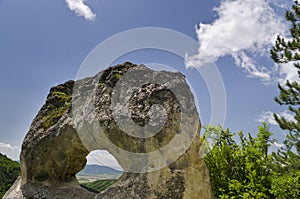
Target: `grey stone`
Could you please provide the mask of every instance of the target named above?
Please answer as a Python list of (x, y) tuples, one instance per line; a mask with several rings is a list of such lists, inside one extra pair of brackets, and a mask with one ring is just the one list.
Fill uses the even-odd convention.
[[(212, 197), (208, 170), (201, 152), (201, 145), (199, 135), (201, 125), (191, 91), (182, 74), (162, 71), (158, 72), (149, 69), (143, 65), (136, 65), (126, 62), (126, 63), (111, 67), (99, 73), (95, 76), (76, 81), (70, 81), (52, 88), (45, 103), (33, 121), (23, 143), (20, 159), (21, 163), (21, 175), (4, 197), (6, 199), (71, 198), (117, 198), (148, 199), (152, 198), (163, 199), (208, 199)], [(75, 176), (86, 165), (86, 156), (93, 150), (107, 150), (114, 156), (125, 171), (121, 177), (115, 184), (98, 194), (92, 193), (80, 187)], [(162, 148), (168, 145), (173, 145), (174, 153), (163, 152)], [(148, 80), (146, 84), (140, 85), (139, 80)], [(155, 127), (160, 127), (156, 133), (150, 133)], [(154, 158), (150, 154), (155, 151), (159, 151)], [(142, 158), (135, 154), (145, 154)], [(130, 120), (125, 118), (130, 114)], [(130, 131), (124, 134), (124, 129)], [(128, 80), (122, 82), (127, 76)], [(183, 97), (177, 96), (184, 93)], [(123, 109), (125, 104), (128, 109)], [(157, 160), (161, 161), (156, 165)], [(132, 127), (132, 123), (137, 126)], [(184, 149), (181, 153), (177, 152)]]

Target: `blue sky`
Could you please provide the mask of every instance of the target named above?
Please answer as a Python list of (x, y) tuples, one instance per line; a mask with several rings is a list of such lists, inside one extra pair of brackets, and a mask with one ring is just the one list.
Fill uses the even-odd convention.
[[(0, 152), (4, 153), (14, 159), (18, 159), (21, 144), (31, 122), (44, 102), (50, 87), (75, 78), (81, 64), (90, 51), (101, 42), (113, 35), (133, 28), (152, 27), (159, 27), (171, 29), (185, 34), (199, 43), (199, 52), (185, 60), (165, 52), (154, 50), (146, 50), (130, 53), (119, 58), (113, 63), (118, 63), (128, 60), (134, 63), (161, 63), (179, 68), (189, 64), (200, 65), (206, 61), (201, 51), (206, 51), (215, 62), (223, 78), (227, 99), (227, 114), (224, 127), (236, 131), (242, 130), (255, 133), (260, 120), (268, 121), (275, 133), (275, 137), (282, 139), (284, 134), (273, 123), (270, 111), (284, 114), (289, 117), (287, 113), (272, 100), (278, 94), (277, 83), (283, 81), (287, 78), (295, 79), (295, 71), (286, 66), (276, 66), (269, 58), (268, 52), (275, 35), (279, 33), (284, 35), (288, 30), (287, 24), (284, 20), (284, 11), (293, 1), (277, 0), (273, 1), (253, 0), (211, 0), (207, 1), (193, 0), (186, 1), (176, 0), (89, 0), (85, 1), (77, 0), (0, 0), (0, 87), (1, 91), (0, 100)], [(201, 120), (204, 125), (209, 123), (210, 114), (209, 105), (209, 95), (202, 80), (191, 80), (195, 89), (203, 95), (203, 99), (199, 99), (201, 114)], [(110, 162), (109, 157), (104, 160)]]

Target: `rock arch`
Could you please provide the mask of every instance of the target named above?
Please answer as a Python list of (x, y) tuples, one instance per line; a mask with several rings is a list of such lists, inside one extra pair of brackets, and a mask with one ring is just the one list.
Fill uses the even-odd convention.
[[(143, 66), (135, 65), (127, 62), (107, 69), (92, 78), (87, 78), (74, 83), (80, 82), (78, 89), (81, 93), (73, 93), (74, 81), (70, 81), (52, 88), (45, 103), (32, 123), (30, 129), (23, 142), (21, 156), (21, 176), (3, 198), (19, 199), (23, 198), (102, 198), (156, 198), (160, 199), (169, 198), (176, 199), (187, 198), (207, 199), (212, 198), (208, 170), (201, 154), (201, 145), (199, 135), (201, 125), (197, 113), (192, 112), (184, 129), (178, 130), (177, 125), (182, 119), (178, 115), (177, 101), (170, 98), (170, 93), (165, 91), (160, 85), (148, 84), (134, 94), (131, 105), (132, 114), (135, 118), (135, 122), (142, 126), (149, 122), (146, 116), (152, 103), (160, 102), (167, 109), (168, 118), (162, 131), (150, 138), (138, 139), (123, 133), (117, 125), (109, 108), (112, 89), (121, 77), (130, 70), (150, 70)], [(86, 165), (86, 156), (93, 150), (108, 150), (118, 161), (125, 171), (117, 183), (97, 195), (87, 191), (79, 186), (75, 176)], [(122, 157), (119, 148), (136, 153), (149, 153), (161, 147), (170, 143), (174, 136), (183, 135), (186, 129), (195, 127), (195, 134), (188, 148), (177, 158), (171, 161), (164, 167), (157, 170), (141, 173), (134, 173), (132, 169), (136, 169), (145, 161), (150, 161), (146, 158), (142, 160)], [(74, 105), (71, 100), (77, 99), (79, 95), (88, 96), (82, 100), (86, 102), (96, 103), (95, 109), (89, 110), (85, 105), (73, 111)], [(92, 129), (95, 122), (103, 127), (105, 136), (94, 134)], [(177, 73), (175, 80), (183, 82), (185, 86), (177, 88), (191, 93), (182, 75)], [(97, 85), (95, 101), (91, 100), (89, 92), (94, 92), (93, 85)], [(107, 138), (118, 147), (111, 149), (108, 144)], [(87, 120), (81, 124), (76, 115), (83, 115), (81, 119)], [(172, 154), (162, 161), (169, 161), (168, 158), (172, 159)], [(188, 104), (192, 111), (194, 104)], [(153, 98), (147, 98), (149, 93)], [(142, 103), (142, 108), (136, 108)], [(164, 74), (170, 75), (169, 71)], [(166, 100), (169, 105), (165, 105)], [(189, 102), (185, 99), (184, 103)], [(81, 114), (83, 109), (85, 113)]]

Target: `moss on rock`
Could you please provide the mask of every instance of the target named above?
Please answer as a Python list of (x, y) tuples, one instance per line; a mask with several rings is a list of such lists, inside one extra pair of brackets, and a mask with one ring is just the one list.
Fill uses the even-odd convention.
[(47, 97), (47, 101), (42, 110), (45, 110), (45, 112), (40, 119), (42, 120), (42, 126), (44, 130), (48, 130), (48, 129), (59, 121), (59, 120), (69, 108), (72, 98), (72, 91), (74, 82), (73, 81), (69, 81), (64, 84), (59, 85), (51, 89), (49, 94)]

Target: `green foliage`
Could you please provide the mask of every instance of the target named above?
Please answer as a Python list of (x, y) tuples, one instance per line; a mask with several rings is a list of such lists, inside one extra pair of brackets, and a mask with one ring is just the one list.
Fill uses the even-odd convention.
[[(204, 141), (206, 137), (213, 137), (213, 141), (217, 144), (205, 157), (205, 160), (207, 164), (210, 171), (210, 174), (212, 189), (215, 196), (222, 196), (224, 193), (229, 192), (229, 179), (234, 179), (236, 165), (235, 159), (235, 155), (231, 152), (237, 150), (238, 146), (233, 139), (233, 135), (228, 129), (223, 131), (219, 125), (219, 127), (207, 126), (203, 135), (201, 139), (203, 143), (207, 146), (208, 145)], [(208, 146), (206, 153), (210, 150)], [(217, 136), (211, 136), (215, 134)]]
[(208, 146), (206, 139), (208, 137), (212, 138), (217, 144), (212, 149), (208, 148), (205, 152), (211, 151), (204, 157), (209, 168), (213, 193), (216, 198), (228, 199), (251, 198), (257, 198), (296, 199), (300, 198), (300, 83), (300, 47), (300, 4), (296, 1), (291, 10), (286, 12), (286, 18), (291, 24), (290, 34), (291, 38), (287, 40), (280, 36), (277, 37), (276, 43), (271, 52), (272, 59), (277, 63), (291, 63), (298, 70), (299, 82), (286, 81), (285, 85), (278, 85), (280, 92), (279, 96), (274, 99), (279, 105), (286, 106), (293, 118), (287, 118), (274, 114), (275, 119), (281, 128), (288, 131), (284, 144), (277, 152), (269, 153), (270, 143), (274, 142), (270, 138), (272, 133), (268, 131), (266, 123), (259, 127), (259, 132), (255, 138), (250, 133), (246, 138), (242, 132), (238, 132), (239, 144), (232, 138), (237, 135), (229, 131), (228, 129), (224, 130), (220, 127), (207, 127), (202, 139), (204, 146)]
[(11, 160), (4, 155), (0, 154), (0, 194), (0, 198), (2, 198), (8, 189), (12, 186), (14, 182), (20, 174), (20, 167), (18, 163), (14, 161)]
[[(291, 38), (287, 40), (278, 35), (275, 46), (271, 49), (271, 56), (273, 60), (277, 63), (293, 63), (294, 67), (298, 68), (299, 79), (300, 77), (300, 63), (299, 65), (300, 56), (300, 4), (296, 1), (291, 10), (286, 12), (286, 18), (291, 24), (290, 34)], [(288, 106), (289, 111), (293, 114), (295, 121), (290, 121), (283, 117), (281, 117), (275, 114), (275, 118), (278, 123), (283, 130), (288, 130), (290, 135), (287, 139), (292, 140), (291, 137), (295, 136), (299, 138), (300, 127), (300, 107), (299, 109), (300, 101), (300, 83), (287, 81), (284, 86), (278, 85), (280, 92), (279, 96), (275, 98), (276, 102), (281, 105)], [(300, 141), (298, 140), (294, 141), (294, 146)]]
[(275, 173), (273, 178), (272, 179), (272, 187), (271, 189), (273, 194), (277, 196), (276, 198), (281, 199), (296, 199), (300, 198), (300, 187), (299, 183), (300, 179), (300, 171), (294, 171), (290, 173), (281, 174), (283, 173)]
[[(300, 198), (300, 83), (300, 47), (300, 4), (296, 1), (291, 10), (286, 12), (286, 18), (291, 24), (290, 34), (291, 38), (288, 40), (278, 35), (275, 45), (271, 51), (271, 57), (277, 63), (291, 63), (298, 71), (299, 81), (295, 82), (288, 81), (283, 85), (278, 85), (280, 92), (279, 96), (274, 99), (279, 105), (286, 106), (293, 118), (287, 118), (274, 114), (275, 119), (281, 128), (288, 131), (283, 147), (279, 149), (277, 153), (269, 153), (270, 143), (274, 142), (271, 138), (272, 133), (268, 131), (266, 123), (259, 127), (259, 132), (255, 138), (249, 133), (246, 138), (241, 131), (237, 134), (228, 131), (228, 129), (224, 130), (220, 127), (213, 127), (209, 126), (205, 128), (205, 133), (201, 138), (207, 154), (205, 160), (209, 168), (213, 193), (216, 198), (228, 199), (251, 198), (257, 198), (296, 199)], [(207, 138), (214, 140), (216, 144), (213, 148), (209, 148)], [(238, 145), (233, 138), (238, 135), (240, 143)]]
[[(277, 154), (269, 152), (270, 144), (275, 140), (271, 139), (272, 133), (268, 129), (268, 127), (264, 122), (258, 129), (257, 137), (253, 137), (249, 132), (246, 138), (242, 132), (236, 133), (229, 132), (229, 129), (224, 130), (220, 127), (207, 126), (201, 140), (206, 150), (205, 160), (209, 169), (211, 182), (214, 198), (229, 199), (241, 199), (256, 198), (261, 199), (265, 198), (288, 199), (296, 199), (300, 198), (300, 174), (299, 167), (296, 167), (297, 164), (290, 162), (296, 160), (296, 158), (291, 158), (293, 153), (288, 156), (288, 160), (285, 165), (277, 159)], [(216, 143), (214, 147), (210, 149), (206, 138), (211, 138)], [(235, 135), (239, 137), (239, 144), (234, 139)]]
[(215, 197), (225, 199), (230, 198), (234, 199), (241, 198), (270, 198), (274, 197), (271, 191), (271, 184), (273, 176), (270, 167), (272, 158), (268, 153), (269, 148), (272, 141), (270, 138), (272, 133), (268, 131), (268, 125), (264, 124), (259, 127), (259, 131), (256, 138), (252, 137), (250, 132), (246, 138), (241, 131), (238, 134), (241, 144), (237, 144), (234, 139), (235, 133), (230, 132), (229, 129), (223, 130), (219, 127), (215, 127), (209, 126), (205, 128), (205, 132), (202, 138), (207, 136), (207, 132), (211, 136), (215, 130), (214, 140), (216, 144), (205, 157), (205, 160), (209, 169), (213, 193)]
[[(298, 71), (299, 79), (300, 83), (300, 63), (299, 64), (300, 56), (300, 5), (296, 0), (295, 3), (290, 11), (286, 11), (286, 18), (291, 24), (290, 34), (291, 38), (287, 40), (278, 35), (275, 46), (271, 50), (271, 56), (273, 60), (277, 63), (292, 63)], [(287, 136), (288, 148), (290, 148), (290, 145), (297, 146), (299, 142), (300, 128), (300, 84), (296, 82), (287, 81), (284, 86), (278, 85), (280, 92), (279, 96), (274, 99), (279, 104), (283, 106), (287, 106), (290, 113), (294, 115), (294, 120), (289, 120), (276, 114), (274, 116), (277, 122), (282, 129), (288, 131), (289, 135)]]
[(82, 187), (92, 190), (96, 192), (100, 192), (104, 190), (115, 183), (118, 180), (109, 179), (107, 180), (98, 180), (93, 182), (87, 183), (85, 183), (81, 184)]
[(280, 92), (279, 96), (274, 99), (279, 105), (287, 107), (287, 108), (294, 117), (292, 121), (284, 117), (274, 114), (275, 119), (279, 125), (281, 129), (286, 130), (288, 133), (284, 142), (284, 147), (280, 148), (277, 153), (273, 153), (274, 161), (274, 168), (276, 175), (272, 182), (272, 188), (274, 195), (276, 195), (280, 198), (300, 198), (300, 120), (300, 83), (300, 62), (299, 64), (300, 56), (300, 4), (296, 0), (292, 8), (292, 9), (286, 12), (286, 20), (291, 23), (290, 34), (290, 39), (286, 39), (280, 36), (277, 37), (276, 43), (271, 52), (272, 59), (277, 63), (292, 63), (294, 67), (298, 70), (299, 80), (298, 82), (293, 82), (287, 81), (283, 86), (279, 84), (278, 87)]

